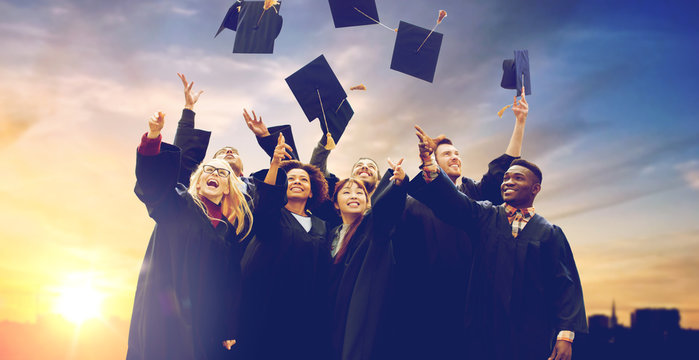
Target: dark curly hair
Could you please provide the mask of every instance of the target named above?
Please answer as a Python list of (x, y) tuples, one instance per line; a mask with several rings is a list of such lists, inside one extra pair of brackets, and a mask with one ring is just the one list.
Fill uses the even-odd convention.
[(322, 172), (316, 166), (309, 164), (305, 164), (296, 160), (281, 161), (280, 168), (287, 172), (293, 169), (301, 169), (305, 171), (309, 174), (311, 187), (312, 197), (307, 200), (306, 209), (313, 209), (328, 199), (328, 184)]

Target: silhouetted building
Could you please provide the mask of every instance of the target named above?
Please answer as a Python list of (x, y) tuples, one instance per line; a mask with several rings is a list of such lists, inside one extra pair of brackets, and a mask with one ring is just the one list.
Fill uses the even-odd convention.
[(615, 306), (615, 300), (613, 300), (612, 306), (612, 310), (610, 322), (610, 327), (612, 328), (616, 328), (618, 325), (618, 320), (616, 315)]
[(605, 315), (598, 314), (596, 315), (592, 315), (588, 317), (589, 330), (591, 334), (601, 330), (610, 328), (610, 318)]
[(634, 331), (638, 331), (646, 333), (665, 333), (674, 332), (680, 329), (680, 314), (678, 309), (655, 309), (647, 308), (645, 309), (636, 309), (631, 315), (631, 327)]

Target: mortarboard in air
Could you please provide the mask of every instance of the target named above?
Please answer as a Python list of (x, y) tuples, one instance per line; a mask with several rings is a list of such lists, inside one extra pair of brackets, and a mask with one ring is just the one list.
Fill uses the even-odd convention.
[(283, 20), (278, 13), (281, 3), (267, 0), (269, 1), (244, 1), (240, 7), (234, 47), (232, 53), (273, 53), (274, 45), (275, 40), (281, 32)]
[(214, 38), (222, 32), (226, 28), (231, 30), (236, 31), (238, 23), (238, 17), (242, 3), (242, 1), (238, 0), (229, 8), (219, 28), (214, 37)]
[[(288, 85), (308, 120), (320, 119), (321, 126), (328, 136), (332, 136), (333, 140), (338, 140), (347, 123), (354, 113), (346, 100), (347, 95), (324, 56), (320, 56), (309, 63), (285, 79)], [(327, 147), (335, 146), (329, 142)], [(330, 127), (329, 134), (326, 127)], [(334, 131), (340, 131), (335, 135)], [(327, 122), (328, 126), (324, 126)]]
[(270, 135), (263, 137), (257, 137), (258, 144), (262, 147), (269, 156), (272, 157), (276, 146), (279, 133), (283, 134), (285, 141), (293, 150), (290, 154), (294, 160), (299, 160), (299, 156), (296, 148), (292, 130), (290, 125), (281, 125), (277, 126), (273, 126), (268, 128)]
[(433, 81), (440, 50), (443, 37), (443, 34), (436, 32), (402, 21), (399, 24), (390, 68), (429, 82)]
[(514, 59), (505, 59), (503, 62), (503, 74), (501, 82), (501, 87), (507, 89), (513, 89), (517, 90), (517, 96), (521, 96), (521, 92), (522, 86), (525, 86), (525, 95), (531, 95), (531, 90), (529, 64), (528, 50), (514, 50)]
[(335, 27), (336, 28), (355, 26), (368, 25), (379, 23), (378, 13), (375, 0), (329, 0), (329, 3)]

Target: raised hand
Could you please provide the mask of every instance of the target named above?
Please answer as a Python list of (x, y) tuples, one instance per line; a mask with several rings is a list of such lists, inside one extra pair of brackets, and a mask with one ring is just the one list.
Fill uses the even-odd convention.
[(437, 143), (441, 141), (447, 137), (443, 134), (436, 137), (437, 138), (432, 138), (426, 134), (424, 130), (419, 126), (415, 124), (416, 134), (420, 142), (419, 144), (420, 156), (423, 160), (431, 156), (431, 155), (437, 147)]
[(393, 171), (393, 175), (392, 176), (389, 180), (391, 181), (395, 181), (395, 185), (400, 185), (405, 178), (405, 173), (402, 167), (402, 164), (404, 160), (402, 157), (397, 163), (394, 164), (389, 157), (387, 160), (390, 167)]
[(227, 349), (227, 350), (231, 350), (232, 346), (235, 345), (236, 341), (237, 340), (226, 340), (222, 342), (223, 347)]
[(269, 136), (270, 134), (266, 126), (263, 122), (260, 115), (259, 121), (253, 109), (251, 118), (246, 109), (243, 109), (243, 116), (247, 126), (257, 137)]
[(285, 139), (282, 133), (279, 133), (278, 141), (276, 146), (272, 157), (271, 166), (278, 167), (281, 162), (285, 159), (291, 159), (289, 152), (294, 151), (289, 145), (285, 143)]
[(518, 103), (516, 95), (514, 98), (514, 102), (512, 108), (514, 114), (518, 122), (525, 122), (528, 114), (528, 104), (525, 97), (525, 89), (523, 85), (521, 95), (521, 99)]
[(158, 113), (154, 113), (148, 121), (149, 131), (147, 135), (148, 138), (153, 139), (157, 138), (160, 134), (160, 133), (164, 126), (164, 122), (165, 114), (161, 112), (156, 112)]
[(186, 78), (184, 74), (178, 73), (177, 74), (180, 78), (184, 86), (185, 104), (185, 108), (193, 111), (193, 106), (198, 100), (200, 96), (204, 91), (202, 90), (195, 94), (192, 89), (194, 82), (188, 83)]

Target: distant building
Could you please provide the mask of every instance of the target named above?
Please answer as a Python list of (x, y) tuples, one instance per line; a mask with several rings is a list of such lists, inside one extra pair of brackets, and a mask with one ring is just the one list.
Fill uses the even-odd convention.
[(616, 328), (618, 325), (618, 320), (616, 315), (615, 306), (615, 300), (613, 300), (612, 307), (611, 317), (610, 322), (610, 327), (612, 328)]
[(631, 330), (654, 333), (666, 333), (676, 331), (680, 329), (680, 314), (678, 309), (652, 308), (648, 308), (644, 309), (636, 309), (631, 315)]
[(610, 318), (605, 315), (598, 314), (596, 315), (592, 315), (588, 317), (589, 329), (590, 333), (595, 333), (599, 331), (609, 329), (610, 327)]

